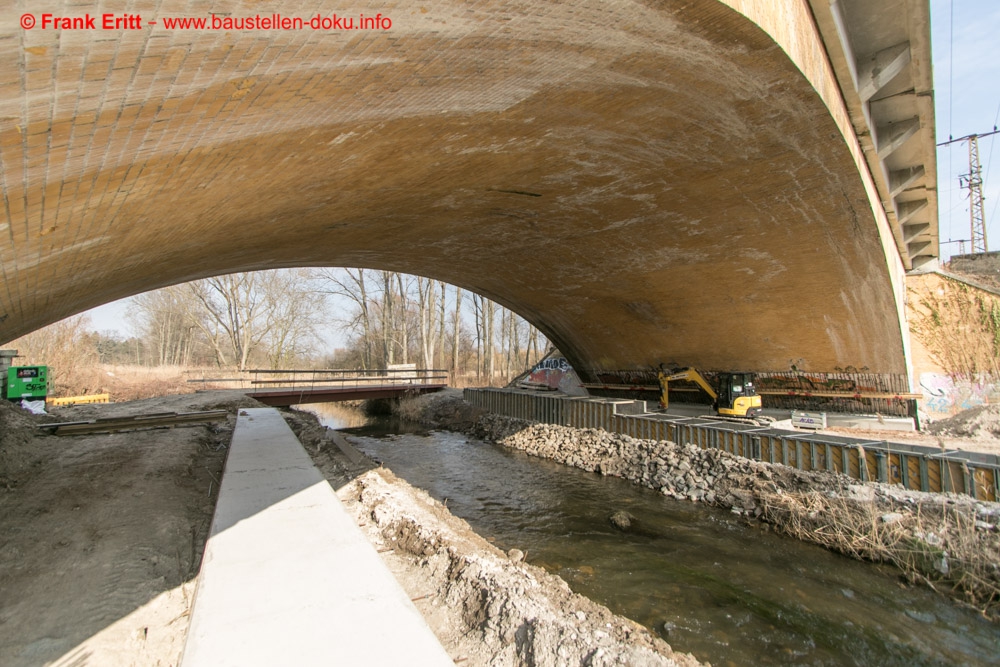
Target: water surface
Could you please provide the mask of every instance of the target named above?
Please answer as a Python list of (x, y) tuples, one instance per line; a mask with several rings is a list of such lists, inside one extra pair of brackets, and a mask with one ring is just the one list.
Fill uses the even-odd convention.
[[(995, 665), (1000, 657), (999, 628), (926, 588), (905, 585), (894, 569), (861, 562), (750, 525), (727, 511), (671, 499), (618, 478), (607, 478), (449, 432), (424, 432), (416, 425), (373, 419), (364, 427), (343, 430), (360, 450), (378, 459), (411, 484), (424, 489), (502, 549), (518, 548), (527, 553), (527, 560), (561, 576), (576, 591), (648, 627), (679, 649), (717, 665)], [(632, 530), (625, 533), (611, 526), (610, 514), (623, 509), (636, 518)]]

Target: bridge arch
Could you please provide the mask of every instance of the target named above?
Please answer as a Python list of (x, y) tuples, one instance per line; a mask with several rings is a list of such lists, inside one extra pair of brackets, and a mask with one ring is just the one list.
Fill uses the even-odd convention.
[[(0, 248), (0, 339), (7, 340), (73, 313), (141, 291), (226, 272), (298, 266), (343, 266), (388, 269), (433, 277), (482, 294), (529, 318), (582, 369), (644, 368), (666, 361), (709, 369), (826, 370), (849, 366), (884, 373), (906, 372), (901, 260), (807, 5), (713, 0), (613, 5), (595, 1), (554, 4), (484, 2), (473, 7), (443, 0), (421, 7), (388, 2), (391, 30), (349, 33), (168, 31), (161, 26), (102, 35), (20, 29), (0, 46), (6, 66), (0, 105), (0, 149), (9, 243)], [(160, 17), (184, 14), (186, 3), (160, 2)], [(282, 14), (314, 12), (312, 3), (285, 3)]]

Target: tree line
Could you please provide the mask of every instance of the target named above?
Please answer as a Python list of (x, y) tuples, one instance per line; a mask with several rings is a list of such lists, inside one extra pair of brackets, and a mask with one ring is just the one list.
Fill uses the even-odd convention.
[[(251, 368), (339, 368), (380, 369), (388, 365), (415, 363), (418, 367), (442, 369), (487, 383), (512, 376), (539, 360), (549, 344), (536, 328), (514, 313), (488, 299), (437, 280), (390, 271), (363, 269), (285, 269), (222, 275), (132, 296), (126, 312), (135, 335), (128, 338), (90, 331), (79, 315), (8, 344), (35, 359), (43, 359), (57, 348), (71, 349), (75, 357), (110, 364), (135, 364), (147, 366), (216, 367), (243, 370)], [(330, 350), (329, 339), (334, 332), (347, 344)]]

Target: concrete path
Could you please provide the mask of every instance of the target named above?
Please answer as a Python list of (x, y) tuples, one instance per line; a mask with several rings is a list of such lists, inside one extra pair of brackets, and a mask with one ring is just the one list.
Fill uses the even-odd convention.
[(211, 531), (199, 577), (189, 633), (182, 662), (185, 667), (308, 665), (450, 665), (454, 664), (372, 546), (358, 528), (278, 412), (267, 408), (241, 410), (233, 437)]

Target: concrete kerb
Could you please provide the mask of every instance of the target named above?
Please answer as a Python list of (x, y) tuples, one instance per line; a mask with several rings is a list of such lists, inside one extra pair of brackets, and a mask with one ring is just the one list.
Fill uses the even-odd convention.
[(198, 583), (182, 665), (189, 667), (355, 664), (453, 665), (453, 661), (315, 466), (276, 409), (241, 409), (236, 425)]

